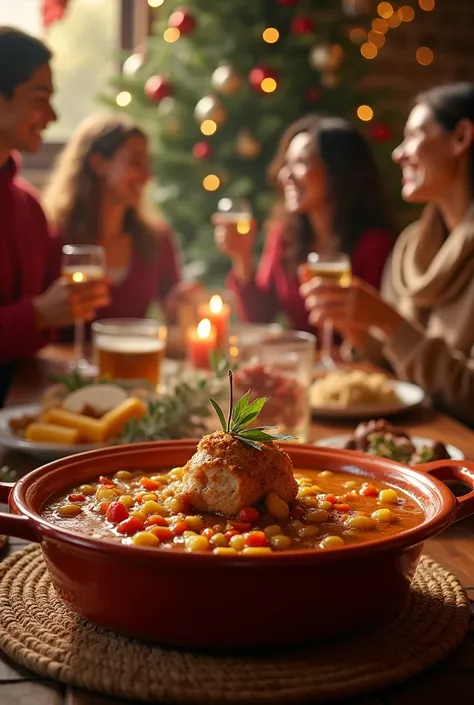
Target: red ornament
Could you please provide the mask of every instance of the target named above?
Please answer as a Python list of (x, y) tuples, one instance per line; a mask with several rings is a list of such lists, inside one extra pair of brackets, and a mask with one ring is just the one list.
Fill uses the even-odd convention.
[(170, 84), (165, 76), (155, 75), (148, 79), (145, 85), (145, 94), (147, 98), (155, 104), (159, 104), (163, 99), (172, 95), (173, 91), (171, 84)]
[(299, 0), (276, 0), (276, 2), (280, 5), (288, 7), (293, 7), (299, 4)]
[(390, 127), (386, 124), (376, 122), (371, 124), (370, 129), (370, 135), (373, 140), (377, 142), (385, 142), (390, 140), (392, 135)]
[(313, 33), (315, 29), (315, 22), (311, 17), (307, 16), (300, 16), (295, 18), (294, 18), (291, 24), (291, 31), (293, 35), (309, 34)]
[(178, 9), (172, 13), (169, 19), (169, 26), (178, 29), (182, 35), (191, 34), (194, 30), (196, 26), (196, 21), (194, 17), (185, 9)]
[(66, 10), (67, 6), (69, 0), (43, 0), (41, 9), (44, 28), (47, 28), (62, 18)]
[(306, 94), (307, 100), (312, 101), (310, 102), (315, 102), (319, 100), (321, 96), (321, 92), (316, 88), (309, 88)]
[(249, 80), (250, 84), (255, 91), (262, 93), (273, 92), (262, 89), (262, 82), (266, 79), (274, 79), (278, 84), (279, 78), (279, 74), (273, 69), (267, 66), (258, 66), (251, 70), (249, 74)]
[(193, 156), (197, 159), (202, 160), (206, 160), (212, 156), (212, 146), (205, 142), (199, 142), (194, 145), (193, 150)]

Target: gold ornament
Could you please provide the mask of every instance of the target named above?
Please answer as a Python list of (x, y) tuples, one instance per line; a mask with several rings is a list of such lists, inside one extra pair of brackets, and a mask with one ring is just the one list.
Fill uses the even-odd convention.
[(254, 159), (260, 154), (262, 147), (261, 143), (254, 137), (250, 131), (247, 130), (243, 130), (237, 135), (236, 146), (237, 153), (241, 156), (247, 159)]
[(335, 72), (326, 72), (321, 75), (320, 81), (322, 85), (327, 88), (334, 88), (338, 86), (340, 82), (340, 75)]
[(310, 52), (309, 60), (312, 67), (322, 72), (334, 72), (340, 67), (344, 53), (342, 47), (337, 44), (322, 44), (314, 47)]
[(211, 120), (218, 125), (222, 124), (227, 119), (227, 113), (224, 107), (216, 97), (209, 95), (202, 98), (196, 105), (194, 113), (196, 120), (201, 123), (205, 120)]
[(238, 91), (242, 84), (242, 81), (240, 77), (234, 70), (230, 64), (223, 62), (217, 68), (212, 75), (212, 84), (215, 90), (225, 95), (229, 95)]

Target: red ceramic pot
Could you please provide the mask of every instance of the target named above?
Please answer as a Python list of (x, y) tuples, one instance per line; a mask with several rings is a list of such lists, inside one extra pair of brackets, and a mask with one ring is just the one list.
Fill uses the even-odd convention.
[(413, 495), (426, 512), (423, 524), (394, 536), (324, 551), (294, 551), (257, 556), (220, 556), (204, 553), (167, 552), (151, 548), (129, 546), (79, 535), (42, 519), (41, 507), (51, 494), (95, 479), (101, 474), (111, 474), (120, 469), (139, 469), (149, 472), (183, 465), (195, 450), (196, 441), (173, 441), (104, 448), (55, 461), (28, 474), (13, 487), (5, 484), (0, 487), (0, 499), (8, 499), (13, 514), (0, 516), (0, 533), (40, 542), (51, 579), (61, 599), (79, 615), (116, 631), (168, 644), (198, 647), (246, 647), (294, 643), (351, 630), (389, 616), (402, 607), (425, 541), (460, 519), (474, 512), (474, 489), (457, 499), (442, 480), (461, 480), (474, 488), (474, 462), (440, 461), (415, 468), (360, 453), (298, 444), (285, 444), (295, 468), (340, 470), (386, 481)]

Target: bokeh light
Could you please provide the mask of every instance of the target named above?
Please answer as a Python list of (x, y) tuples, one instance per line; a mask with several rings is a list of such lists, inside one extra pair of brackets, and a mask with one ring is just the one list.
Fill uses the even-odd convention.
[(392, 6), (389, 2), (382, 2), (378, 4), (377, 10), (378, 14), (384, 19), (388, 19), (389, 18), (394, 14), (394, 10)]
[(132, 95), (127, 91), (120, 91), (116, 97), (116, 104), (120, 107), (125, 107), (131, 103), (132, 99)]
[(369, 121), (373, 118), (374, 114), (373, 110), (370, 106), (366, 105), (362, 105), (358, 107), (357, 111), (357, 115), (360, 120), (365, 121)]
[(276, 43), (279, 39), (279, 35), (280, 37), (279, 31), (275, 28), (270, 28), (272, 27), (265, 29), (262, 35), (263, 40), (267, 43), (271, 44)]
[(205, 190), (210, 191), (215, 191), (219, 188), (220, 184), (220, 180), (218, 176), (214, 174), (209, 174), (204, 178), (202, 183)]
[(174, 27), (169, 27), (164, 31), (163, 38), (166, 42), (170, 43), (174, 43), (175, 42), (179, 39), (180, 35), (181, 34), (179, 29)]
[(217, 125), (215, 121), (211, 120), (204, 120), (201, 124), (200, 129), (203, 135), (209, 136), (215, 134), (215, 133), (217, 129)]
[(360, 50), (362, 55), (367, 59), (373, 59), (377, 56), (378, 52), (378, 49), (372, 44), (368, 43), (364, 43), (361, 48)]
[(426, 66), (430, 65), (434, 61), (434, 56), (433, 52), (430, 48), (426, 47), (418, 47), (416, 54), (416, 58), (419, 64)]

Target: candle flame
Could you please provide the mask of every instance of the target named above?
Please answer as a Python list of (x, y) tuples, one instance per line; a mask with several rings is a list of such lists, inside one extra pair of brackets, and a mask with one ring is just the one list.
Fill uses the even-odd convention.
[(200, 321), (197, 327), (197, 335), (199, 339), (205, 339), (209, 337), (211, 332), (211, 323), (209, 319), (205, 318)]
[(213, 314), (217, 314), (221, 312), (223, 308), (223, 304), (222, 299), (219, 295), (215, 295), (211, 297), (209, 305), (210, 310)]

